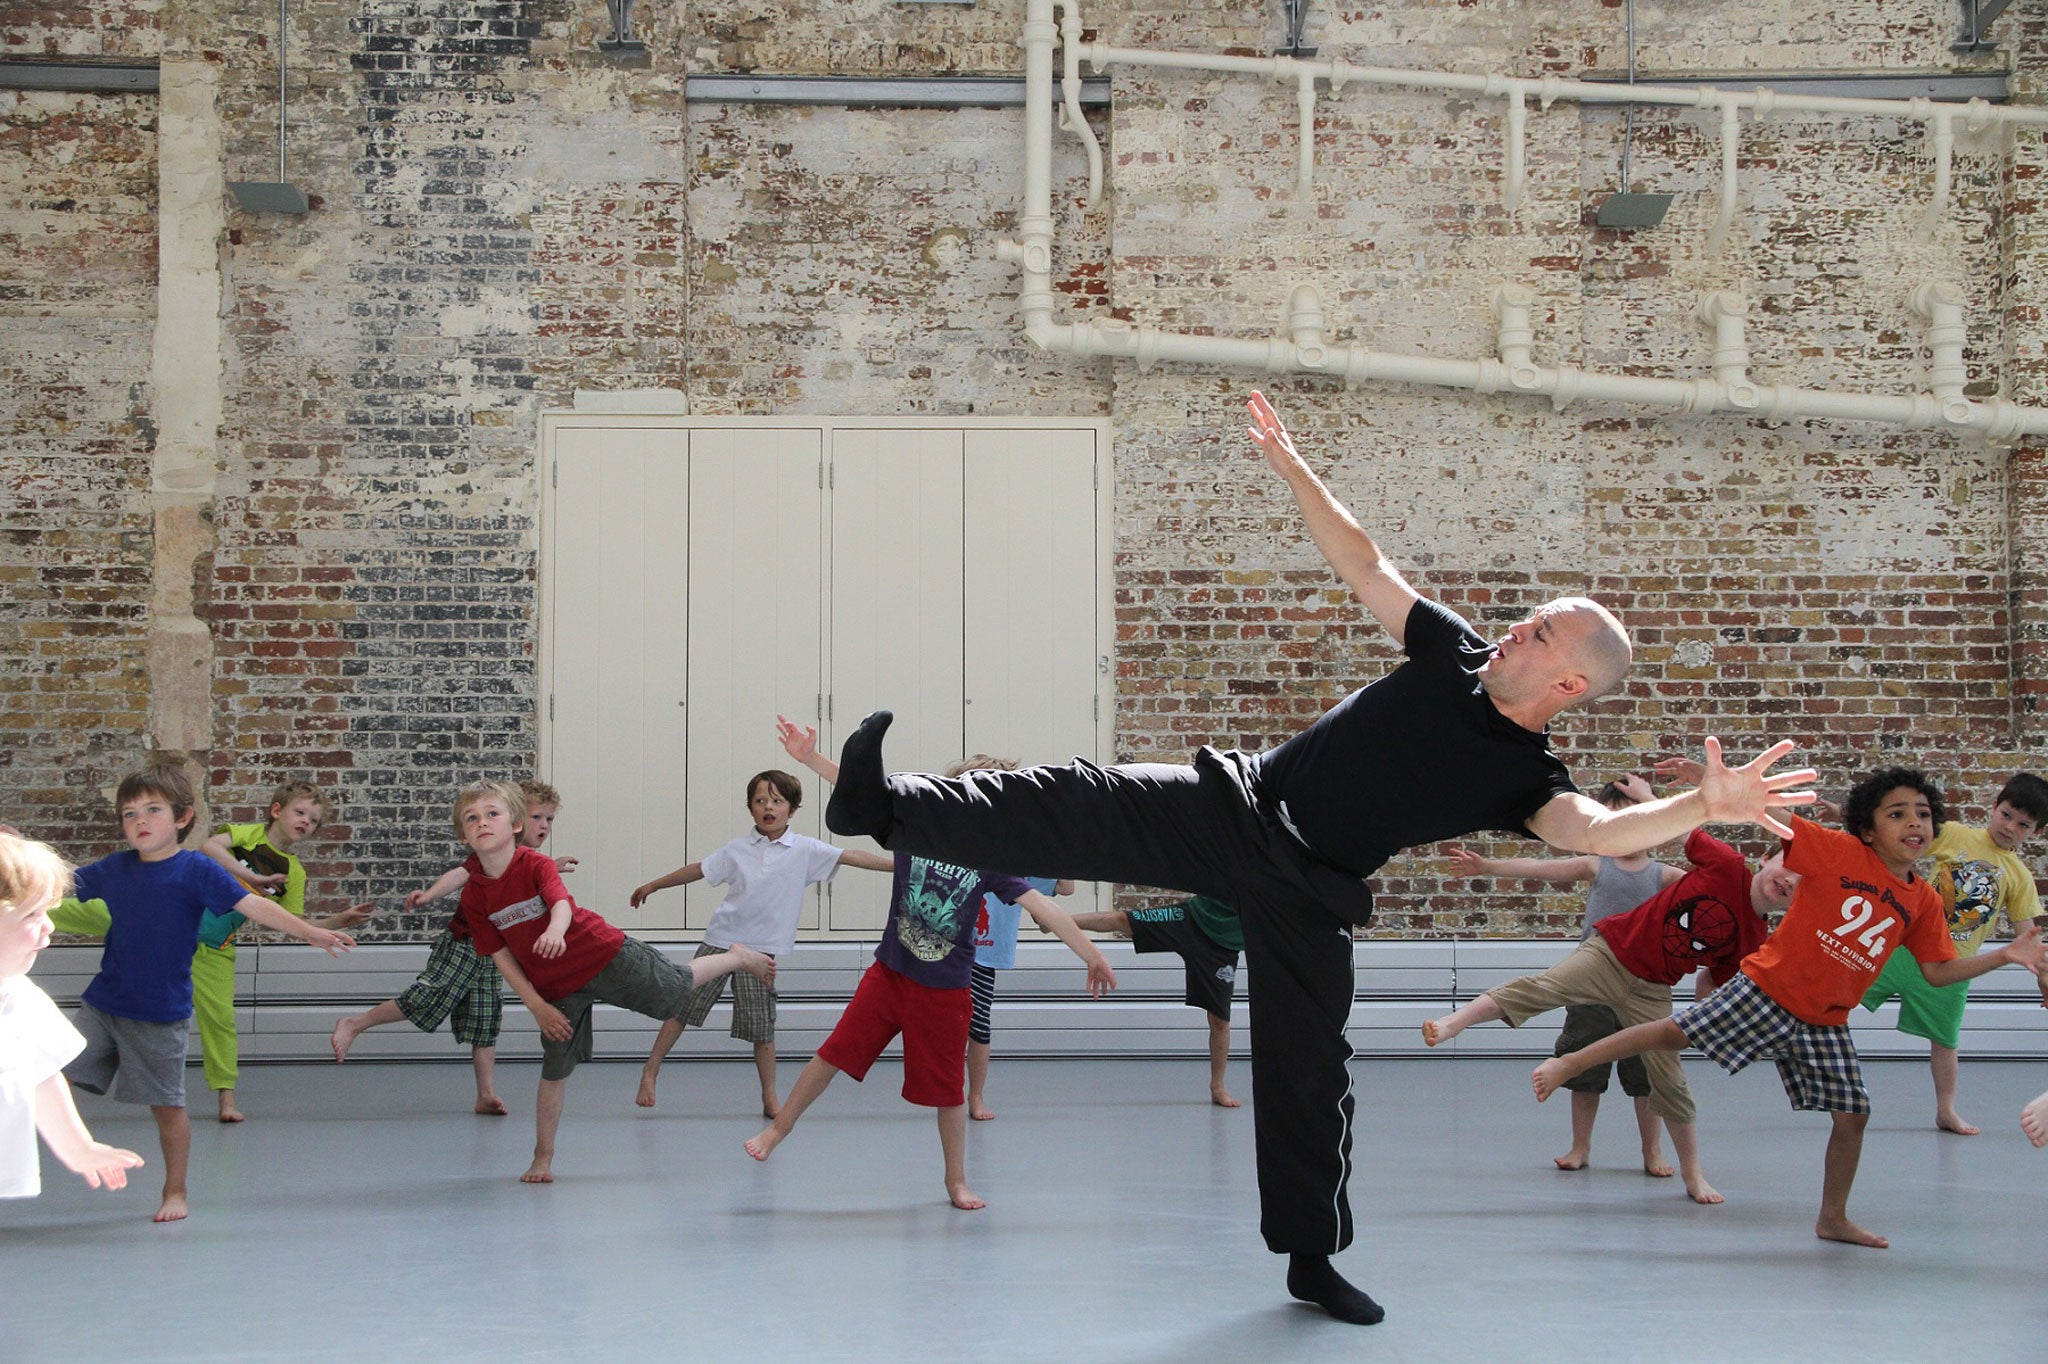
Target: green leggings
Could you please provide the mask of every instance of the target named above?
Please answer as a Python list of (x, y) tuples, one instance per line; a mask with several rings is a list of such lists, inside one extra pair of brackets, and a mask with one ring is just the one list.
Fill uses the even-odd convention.
[[(210, 1090), (235, 1089), (238, 1075), (238, 1043), (234, 1007), (235, 948), (231, 941), (219, 949), (198, 944), (192, 963), (194, 1013), (199, 1026), (204, 1072)], [(103, 938), (110, 924), (110, 915), (103, 901), (66, 899), (52, 912), (53, 927), (60, 932)]]

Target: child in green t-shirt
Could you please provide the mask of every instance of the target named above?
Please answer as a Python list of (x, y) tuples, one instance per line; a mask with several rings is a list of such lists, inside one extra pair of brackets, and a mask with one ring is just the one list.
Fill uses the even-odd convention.
[(1230, 1023), (1237, 966), (1244, 943), (1241, 917), (1232, 905), (1210, 897), (1194, 896), (1180, 903), (1149, 909), (1080, 914), (1073, 919), (1084, 932), (1108, 932), (1131, 939), (1138, 954), (1171, 951), (1183, 958), (1186, 973), (1184, 999), (1189, 1006), (1204, 1009), (1208, 1016), (1211, 1103), (1232, 1109), (1241, 1106), (1223, 1085), (1230, 1045)]

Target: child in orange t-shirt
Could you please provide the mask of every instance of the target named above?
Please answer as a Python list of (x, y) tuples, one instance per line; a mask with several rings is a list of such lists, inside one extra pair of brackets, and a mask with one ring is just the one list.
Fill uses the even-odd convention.
[(1532, 1080), (1539, 1101), (1586, 1067), (1645, 1051), (1697, 1047), (1731, 1074), (1764, 1057), (1773, 1058), (1794, 1109), (1826, 1111), (1831, 1119), (1817, 1236), (1882, 1249), (1889, 1241), (1848, 1221), (1846, 1203), (1858, 1164), (1870, 1104), (1846, 1020), (1895, 948), (1904, 945), (1930, 984), (1944, 985), (1981, 975), (2009, 961), (2039, 972), (2045, 956), (2038, 929), (2031, 925), (2009, 944), (1975, 957), (1956, 958), (1939, 894), (1912, 869), (1931, 844), (1945, 814), (1940, 792), (1925, 775), (1915, 769), (1888, 767), (1858, 781), (1844, 806), (1844, 834), (1796, 817), (1784, 864), (1803, 878), (1777, 931), (1742, 963), (1740, 974), (1706, 1000), (1670, 1018), (1623, 1030), (1591, 1046), (1539, 1066)]

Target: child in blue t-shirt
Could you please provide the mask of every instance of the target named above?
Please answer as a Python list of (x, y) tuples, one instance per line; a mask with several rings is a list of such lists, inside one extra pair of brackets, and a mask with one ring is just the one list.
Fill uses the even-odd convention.
[(64, 1071), (78, 1089), (150, 1106), (165, 1157), (165, 1184), (156, 1222), (181, 1220), (189, 1214), (186, 1178), (190, 1136), (184, 1089), (187, 1041), (193, 1013), (192, 961), (203, 915), (231, 911), (336, 955), (355, 945), (350, 935), (311, 925), (247, 888), (205, 854), (180, 849), (179, 842), (194, 815), (195, 793), (183, 771), (155, 766), (124, 777), (115, 798), (127, 847), (77, 872), (75, 898), (104, 903), (109, 918), (98, 972), (82, 994), (76, 1023), (87, 1044)]
[[(986, 1206), (965, 1181), (964, 1155), (967, 1108), (964, 1091), (964, 1060), (971, 1010), (970, 983), (978, 905), (986, 892), (1020, 905), (1043, 928), (1061, 938), (1088, 966), (1088, 992), (1097, 998), (1116, 985), (1114, 974), (1098, 948), (1075, 927), (1072, 917), (1021, 880), (898, 853), (887, 921), (875, 957), (837, 1026), (799, 1076), (775, 1120), (743, 1146), (757, 1160), (765, 1162), (807, 1109), (842, 1070), (860, 1082), (883, 1049), (900, 1033), (904, 1040), (904, 1099), (935, 1109), (944, 1160), (944, 1184), (953, 1207), (972, 1211)], [(812, 751), (801, 760), (828, 783), (836, 781), (838, 765)]]

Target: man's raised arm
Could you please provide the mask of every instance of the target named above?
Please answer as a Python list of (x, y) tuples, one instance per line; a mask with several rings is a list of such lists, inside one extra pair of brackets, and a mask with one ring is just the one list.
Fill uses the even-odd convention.
[(1554, 797), (1529, 820), (1528, 828), (1549, 845), (1566, 851), (1618, 857), (1647, 850), (1685, 835), (1705, 823), (1755, 823), (1784, 838), (1793, 831), (1776, 817), (1775, 811), (1814, 802), (1814, 792), (1787, 789), (1811, 783), (1817, 775), (1811, 768), (1775, 775), (1768, 768), (1796, 746), (1790, 741), (1779, 741), (1747, 764), (1732, 769), (1724, 764), (1718, 739), (1708, 737), (1701, 783), (1695, 790), (1613, 811), (1584, 796), (1570, 793)]
[(1269, 467), (1287, 483), (1315, 543), (1333, 570), (1399, 645), (1404, 643), (1405, 623), (1418, 595), (1382, 553), (1379, 547), (1299, 455), (1286, 429), (1263, 394), (1253, 390), (1247, 403), (1254, 424), (1247, 433), (1263, 452)]

